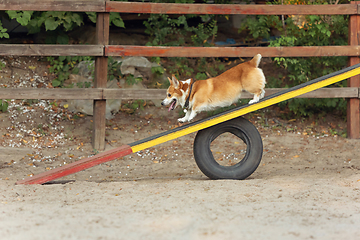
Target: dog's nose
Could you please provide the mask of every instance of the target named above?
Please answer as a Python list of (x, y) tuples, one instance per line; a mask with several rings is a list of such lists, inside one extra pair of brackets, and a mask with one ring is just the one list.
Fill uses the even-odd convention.
[(161, 102), (161, 105), (164, 105), (164, 102)]

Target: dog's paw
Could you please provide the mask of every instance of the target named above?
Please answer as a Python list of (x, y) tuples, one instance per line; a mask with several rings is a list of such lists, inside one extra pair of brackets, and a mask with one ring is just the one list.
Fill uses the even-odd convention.
[(259, 102), (255, 100), (251, 100), (250, 99), (249, 104), (252, 104), (257, 102)]
[(178, 121), (178, 122), (183, 123), (187, 121), (187, 120), (184, 116), (183, 118), (179, 118)]

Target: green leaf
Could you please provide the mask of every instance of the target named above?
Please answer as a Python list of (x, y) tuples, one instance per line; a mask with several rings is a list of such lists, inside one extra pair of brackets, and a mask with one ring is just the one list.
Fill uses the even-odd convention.
[(31, 18), (33, 11), (25, 11), (22, 13), (22, 17), (20, 18), (16, 18), (19, 23), (23, 26), (26, 26), (29, 22)]
[[(42, 15), (41, 16), (37, 18), (37, 26), (39, 27), (43, 26), (41, 25), (44, 24), (45, 20), (49, 18), (49, 17), (45, 15), (47, 14), (42, 13)], [(36, 21), (35, 19), (34, 21)]]
[(6, 11), (6, 12), (11, 20), (12, 19), (13, 19), (17, 17), (18, 13), (19, 12), (12, 10), (8, 10), (10, 11)]
[(83, 20), (81, 15), (77, 13), (72, 13), (71, 18), (73, 22), (75, 22), (79, 27), (83, 22)]
[(55, 78), (52, 82), (52, 86), (57, 87), (61, 85), (61, 81), (60, 81), (56, 79)]
[(219, 66), (218, 64), (218, 68), (220, 71), (224, 71), (225, 69), (225, 65), (224, 64), (220, 64)]
[(48, 17), (52, 17), (56, 18), (63, 19), (65, 14), (67, 13), (63, 11), (49, 11), (51, 12), (47, 12)]
[(15, 11), (9, 10), (11, 11), (6, 11), (9, 16), (10, 19), (14, 19), (14, 17), (17, 21), (19, 23), (23, 26), (26, 26), (29, 22), (31, 18), (33, 11)]
[(59, 56), (58, 60), (59, 58), (59, 62), (60, 60), (61, 62), (65, 61), (66, 57), (67, 56)]
[(207, 75), (204, 73), (200, 73), (200, 72), (196, 74), (195, 79), (200, 80), (202, 80), (207, 79)]
[(62, 70), (62, 71), (66, 71), (65, 72), (69, 71), (69, 65), (68, 64), (64, 66)]
[(125, 28), (124, 22), (123, 21), (119, 13), (110, 13), (110, 22), (116, 26), (119, 27)]
[(78, 67), (74, 67), (72, 73), (74, 74), (78, 74), (79, 72), (79, 68)]
[(6, 112), (8, 108), (8, 104), (9, 105), (7, 101), (4, 101), (2, 105), (2, 111), (5, 112)]
[(58, 27), (59, 23), (59, 22), (54, 19), (56, 18), (49, 18), (45, 20), (45, 25), (46, 31), (47, 31), (51, 30), (50, 31), (54, 30)]
[(123, 20), (120, 18), (115, 19), (113, 20), (113, 24), (118, 27), (125, 28), (125, 26)]
[(70, 31), (72, 29), (73, 25), (73, 23), (72, 22), (68, 23), (67, 22), (63, 22), (62, 24), (66, 31)]
[(96, 23), (96, 19), (97, 17), (95, 12), (86, 12), (87, 15), (90, 20), (94, 23)]
[(67, 16), (63, 16), (65, 17), (63, 18), (66, 23), (71, 23), (72, 21), (72, 17), (69, 15), (65, 15)]

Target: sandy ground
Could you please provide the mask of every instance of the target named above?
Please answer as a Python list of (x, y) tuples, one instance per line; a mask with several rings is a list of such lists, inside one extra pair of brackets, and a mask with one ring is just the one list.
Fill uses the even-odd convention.
[[(15, 185), (16, 181), (98, 153), (91, 145), (92, 117), (69, 113), (57, 103), (45, 101), (31, 103), (24, 101), (11, 101), (8, 113), (0, 113), (0, 214), (0, 239), (243, 239), (360, 239), (360, 158), (358, 152), (360, 141), (342, 138), (327, 126), (334, 122), (325, 121), (305, 126), (299, 119), (287, 121), (275, 118), (266, 111), (246, 116), (258, 129), (263, 139), (264, 149), (263, 159), (259, 167), (250, 177), (243, 181), (227, 180), (210, 180), (200, 172), (195, 163), (192, 152), (192, 145), (195, 133), (125, 157), (91, 168), (44, 185)], [(106, 138), (108, 150), (164, 131), (177, 126), (178, 114), (145, 103), (144, 109), (131, 115), (122, 111), (107, 123)], [(240, 147), (238, 140), (225, 135), (223, 140), (217, 143), (216, 159), (223, 162), (235, 161)], [(21, 78), (29, 73), (15, 76), (11, 82), (8, 77), (14, 75), (5, 69), (2, 73), (4, 84), (28, 82), (37, 86), (47, 86), (43, 70), (33, 70), (28, 77), (31, 81)]]

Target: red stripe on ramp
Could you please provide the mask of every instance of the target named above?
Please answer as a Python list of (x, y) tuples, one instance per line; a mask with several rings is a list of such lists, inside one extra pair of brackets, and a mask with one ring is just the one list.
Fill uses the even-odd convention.
[(64, 166), (53, 169), (23, 180), (16, 182), (16, 184), (41, 184), (62, 177), (75, 173), (102, 163), (110, 161), (127, 155), (132, 153), (131, 147), (127, 145), (123, 145), (123, 146), (101, 153), (91, 157), (80, 160)]

